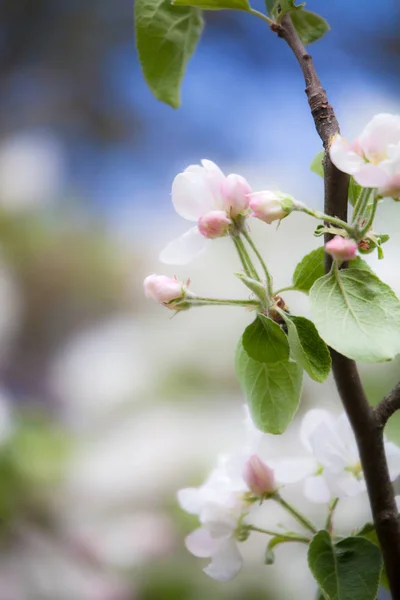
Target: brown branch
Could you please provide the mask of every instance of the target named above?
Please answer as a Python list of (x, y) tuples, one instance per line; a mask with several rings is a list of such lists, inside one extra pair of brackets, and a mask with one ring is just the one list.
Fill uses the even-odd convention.
[(400, 410), (400, 381), (393, 389), (388, 396), (382, 399), (380, 403), (375, 407), (375, 417), (379, 426), (382, 428), (384, 428), (387, 422), (392, 415), (398, 410)]
[[(359, 452), (375, 526), (382, 552), (393, 600), (400, 600), (400, 528), (397, 516), (398, 514), (384, 450), (383, 431), (378, 417), (380, 410), (374, 412), (367, 401), (355, 362), (331, 349), (333, 373), (340, 397), (354, 432)], [(280, 26), (271, 26), (278, 36), (284, 39), (292, 50), (302, 70), (306, 85), (306, 93), (316, 128), (325, 148), (324, 170), (325, 174), (325, 213), (347, 221), (348, 191), (349, 178), (332, 164), (329, 155), (329, 147), (332, 137), (339, 132), (339, 126), (332, 107), (329, 104), (326, 93), (322, 86), (315, 69), (312, 58), (302, 43), (293, 25), (289, 15), (285, 15)], [(327, 255), (325, 267), (328, 272), (331, 262)], [(393, 406), (394, 401), (383, 405)], [(400, 398), (400, 388), (397, 392)]]

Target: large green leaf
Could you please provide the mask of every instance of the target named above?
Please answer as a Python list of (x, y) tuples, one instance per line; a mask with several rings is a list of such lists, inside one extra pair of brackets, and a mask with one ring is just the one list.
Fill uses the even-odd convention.
[[(373, 523), (369, 522), (364, 525), (362, 529), (357, 532), (355, 535), (363, 537), (367, 539), (374, 544), (380, 548), (380, 546), (375, 527)], [(386, 572), (384, 565), (381, 572), (380, 585), (389, 590), (389, 583)]]
[(250, 7), (248, 0), (173, 0), (173, 6), (191, 6), (203, 9), (210, 10), (218, 10), (231, 9), (238, 10), (249, 11)]
[(251, 414), (257, 427), (266, 433), (281, 434), (288, 427), (298, 407), (301, 392), (302, 370), (295, 362), (283, 361), (273, 364), (262, 363), (252, 359), (243, 348), (242, 341), (240, 341), (237, 348), (235, 366), (238, 379), (247, 398)]
[(245, 330), (242, 337), (243, 346), (248, 355), (254, 360), (271, 364), (289, 359), (289, 348), (288, 339), (286, 335), (279, 325), (271, 319), (265, 316), (260, 314)]
[(320, 336), (314, 324), (309, 320), (304, 317), (288, 315), (282, 311), (282, 315), (287, 325), (288, 331), (288, 338), (292, 357), (309, 375), (313, 379), (318, 382), (324, 382), (330, 373), (331, 365), (331, 357), (327, 346)]
[(325, 254), (323, 246), (312, 251), (304, 257), (296, 267), (293, 276), (293, 287), (297, 290), (308, 293), (315, 281), (322, 277), (325, 273), (324, 266), (324, 258)]
[(330, 600), (375, 600), (377, 596), (382, 565), (382, 559), (380, 551), (373, 543), (361, 537), (348, 537), (334, 545), (328, 532), (324, 530), (316, 534), (310, 544), (308, 554), (308, 561), (311, 572), (326, 596)]
[(291, 13), (292, 22), (300, 38), (304, 45), (310, 44), (320, 39), (329, 31), (330, 27), (326, 20), (316, 13), (303, 9)]
[(358, 269), (335, 270), (316, 281), (310, 291), (311, 310), (315, 324), (321, 336), (328, 345), (349, 358), (368, 363), (380, 362), (393, 359), (400, 351), (400, 302), (390, 287), (368, 270)]
[(136, 39), (139, 58), (145, 79), (149, 87), (156, 98), (176, 108), (180, 105), (180, 87), (188, 61), (195, 49), (203, 28), (203, 21), (201, 12), (198, 8), (172, 6), (169, 0), (135, 0), (134, 10)]

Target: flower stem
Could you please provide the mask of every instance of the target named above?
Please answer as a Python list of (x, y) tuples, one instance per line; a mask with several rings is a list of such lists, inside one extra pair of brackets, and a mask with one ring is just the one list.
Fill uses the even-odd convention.
[(196, 296), (192, 298), (188, 298), (185, 300), (193, 306), (217, 305), (224, 306), (238, 306), (256, 308), (260, 306), (260, 302), (257, 300), (241, 300), (223, 299), (219, 299), (203, 297)]
[(352, 216), (352, 223), (355, 224), (357, 219), (361, 216), (362, 216), (365, 210), (366, 205), (367, 205), (371, 189), (367, 188), (363, 188), (358, 199), (357, 200), (356, 204), (355, 204)]
[(375, 196), (374, 198), (373, 205), (372, 204), (372, 209), (368, 218), (367, 222), (363, 228), (361, 229), (359, 234), (361, 238), (367, 233), (372, 226), (376, 213), (378, 202), (378, 201)]
[(249, 12), (255, 16), (256, 16), (266, 22), (269, 26), (273, 25), (274, 21), (259, 11), (250, 7), (250, 9), (246, 12)]
[(296, 203), (293, 210), (307, 214), (317, 219), (322, 220), (326, 222), (331, 223), (343, 229), (353, 236), (354, 234), (354, 227), (351, 225), (340, 219), (326, 214), (322, 212), (313, 210), (300, 203)]
[(242, 232), (244, 237), (253, 251), (260, 263), (265, 275), (267, 287), (267, 293), (269, 298), (272, 298), (273, 290), (272, 283), (272, 279), (264, 260), (250, 235), (247, 231)]
[(274, 297), (275, 296), (287, 291), (297, 291), (295, 287), (291, 286), (287, 286), (282, 288), (281, 288), (273, 292)]
[(242, 240), (237, 236), (232, 236), (233, 240), (241, 261), (246, 274), (257, 281), (260, 281), (260, 278), (246, 249)]
[(330, 533), (332, 532), (333, 524), (333, 520), (334, 512), (339, 501), (339, 498), (336, 498), (330, 503), (328, 515), (325, 525), (325, 529)]
[(248, 525), (248, 530), (261, 533), (275, 537), (285, 538), (286, 541), (297, 541), (303, 543), (310, 544), (310, 539), (304, 536), (294, 533), (289, 532), (287, 533), (278, 532), (269, 530), (252, 525)]
[(284, 500), (278, 493), (271, 497), (279, 504), (300, 523), (303, 527), (307, 529), (314, 534), (317, 532), (317, 528), (303, 515), (289, 503)]

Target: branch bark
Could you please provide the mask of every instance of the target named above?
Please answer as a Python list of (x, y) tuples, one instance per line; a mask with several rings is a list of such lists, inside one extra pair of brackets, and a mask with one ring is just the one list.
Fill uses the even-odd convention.
[[(359, 452), (375, 526), (380, 544), (393, 600), (400, 600), (400, 528), (397, 509), (385, 455), (382, 424), (390, 412), (400, 408), (400, 383), (375, 411), (370, 407), (363, 388), (355, 362), (331, 349), (332, 368), (338, 391), (354, 432)], [(306, 85), (306, 93), (316, 128), (325, 148), (324, 170), (325, 174), (325, 213), (347, 221), (348, 191), (349, 178), (332, 164), (329, 155), (329, 147), (332, 137), (339, 132), (339, 125), (315, 69), (312, 58), (302, 43), (293, 25), (289, 15), (284, 15), (281, 25), (272, 26), (273, 30), (286, 41), (293, 52), (302, 70)], [(330, 268), (332, 259), (326, 254), (326, 273)]]
[(375, 408), (375, 417), (379, 426), (383, 429), (391, 416), (398, 410), (400, 410), (400, 381), (393, 389), (388, 396), (382, 399), (382, 400)]

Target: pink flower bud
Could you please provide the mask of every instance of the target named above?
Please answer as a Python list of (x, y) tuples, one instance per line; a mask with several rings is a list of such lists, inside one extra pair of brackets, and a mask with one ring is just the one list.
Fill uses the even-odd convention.
[(202, 216), (198, 221), (198, 228), (201, 234), (206, 238), (213, 239), (227, 235), (232, 222), (226, 215), (225, 211), (219, 210), (214, 210), (216, 211), (211, 211)]
[(276, 488), (274, 478), (274, 471), (266, 465), (257, 455), (252, 455), (245, 464), (243, 471), (243, 479), (253, 493), (257, 496), (262, 496), (266, 494), (274, 492)]
[(348, 261), (356, 258), (356, 254), (358, 246), (356, 242), (352, 240), (336, 235), (334, 238), (325, 244), (325, 251), (329, 254), (336, 260), (344, 261)]
[(241, 214), (245, 213), (249, 206), (249, 200), (248, 195), (253, 191), (246, 179), (239, 175), (233, 174), (229, 174), (224, 180), (221, 185), (221, 192), (223, 201), (227, 214), (234, 218)]
[(249, 194), (249, 206), (253, 212), (253, 216), (269, 224), (276, 220), (280, 220), (287, 216), (291, 211), (294, 204), (294, 199), (290, 196), (284, 194), (280, 192), (264, 191)]
[(151, 274), (144, 281), (144, 291), (146, 298), (152, 299), (159, 303), (164, 305), (172, 309), (176, 309), (176, 305), (174, 301), (180, 301), (186, 296), (187, 292), (186, 285), (174, 278), (170, 278), (162, 275)]

